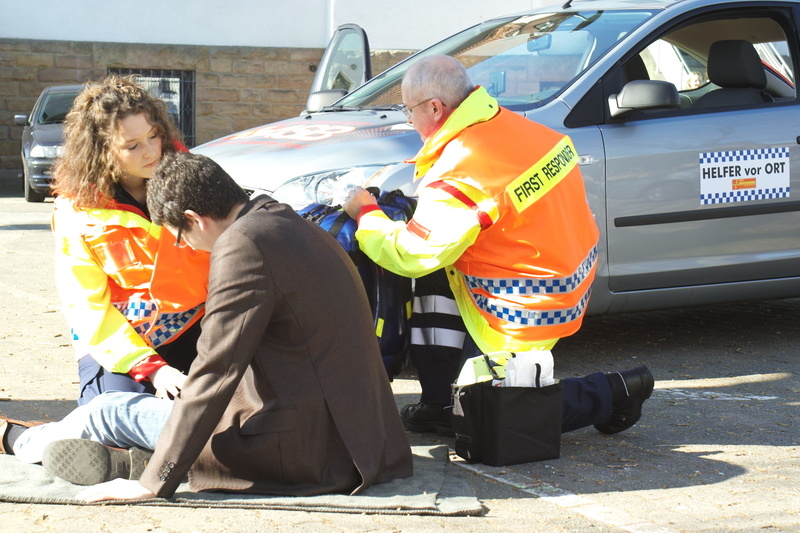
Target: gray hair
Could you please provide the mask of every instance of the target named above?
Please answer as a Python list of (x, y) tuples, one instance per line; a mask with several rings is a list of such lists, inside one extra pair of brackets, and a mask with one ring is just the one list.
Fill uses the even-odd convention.
[(414, 95), (419, 101), (428, 98), (438, 98), (446, 105), (453, 109), (459, 106), (474, 89), (474, 85), (463, 65), (453, 57), (445, 55), (432, 55), (421, 59), (414, 63), (404, 75), (402, 86), (406, 95)]

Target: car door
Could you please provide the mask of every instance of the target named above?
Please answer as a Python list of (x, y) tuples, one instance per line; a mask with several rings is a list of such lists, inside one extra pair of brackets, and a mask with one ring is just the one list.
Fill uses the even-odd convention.
[[(676, 85), (681, 95), (681, 108), (669, 111), (638, 112), (619, 121), (610, 119), (600, 126), (606, 151), (606, 224), (610, 289), (614, 293), (676, 287), (719, 286), (733, 282), (793, 277), (800, 273), (800, 201), (800, 161), (798, 105), (793, 76), (796, 35), (792, 10), (758, 8), (701, 12), (648, 41), (620, 69), (618, 75), (606, 78), (606, 95), (616, 92), (629, 77), (621, 75), (627, 66), (644, 63), (646, 70), (638, 76), (669, 81)], [(719, 87), (708, 79), (707, 61), (711, 43), (721, 40), (740, 40), (744, 38), (781, 55), (765, 69), (773, 102), (729, 102), (722, 106), (698, 107), (700, 96)], [(691, 290), (685, 300), (691, 304)]]
[(364, 30), (356, 24), (343, 24), (336, 29), (325, 51), (318, 67), (306, 106), (306, 110), (310, 112), (318, 111), (334, 102), (368, 80), (372, 78), (370, 51), (368, 39)]

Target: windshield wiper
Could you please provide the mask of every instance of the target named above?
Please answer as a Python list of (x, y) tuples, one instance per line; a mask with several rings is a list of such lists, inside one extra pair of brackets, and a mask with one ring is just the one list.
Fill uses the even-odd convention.
[(361, 111), (365, 109), (364, 107), (358, 107), (339, 105), (334, 105), (332, 106), (326, 106), (322, 108), (322, 112), (331, 112), (352, 111)]
[(364, 107), (365, 106), (349, 106), (339, 105), (327, 106), (322, 109), (323, 112), (359, 111), (369, 110), (376, 111), (400, 111), (402, 108), (402, 104), (392, 104), (390, 105), (384, 105)]
[(393, 111), (401, 111), (404, 105), (400, 104), (393, 104), (389, 105), (372, 106), (369, 109), (380, 111), (384, 111), (388, 110)]

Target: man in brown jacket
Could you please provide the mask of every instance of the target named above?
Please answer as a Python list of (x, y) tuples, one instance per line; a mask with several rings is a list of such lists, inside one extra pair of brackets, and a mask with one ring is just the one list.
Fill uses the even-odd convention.
[[(208, 297), (197, 356), (175, 402), (148, 397), (148, 409), (167, 419), (139, 481), (133, 464), (131, 479), (117, 479), (88, 488), (77, 496), (87, 501), (171, 496), (187, 475), (193, 490), (219, 490), (270, 494), (307, 495), (338, 492), (357, 493), (370, 485), (412, 475), (411, 453), (381, 361), (366, 295), (356, 269), (335, 240), (286, 206), (264, 196), (251, 200), (216, 163), (200, 155), (177, 154), (164, 158), (148, 187), (148, 205), (152, 219), (177, 235), (179, 243), (212, 252)], [(61, 477), (98, 467), (88, 458), (101, 446), (104, 459), (122, 453), (135, 458), (131, 452), (116, 452), (89, 440), (63, 440), (50, 443), (44, 451), (45, 467)], [(147, 448), (133, 438), (131, 428), (120, 428), (96, 415), (85, 418), (93, 425), (106, 425), (111, 437), (93, 438), (107, 445)], [(103, 470), (103, 480), (120, 474)]]

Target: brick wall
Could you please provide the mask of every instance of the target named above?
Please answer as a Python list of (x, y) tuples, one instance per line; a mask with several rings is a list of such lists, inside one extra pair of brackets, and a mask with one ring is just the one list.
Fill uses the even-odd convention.
[[(82, 83), (104, 77), (109, 68), (194, 70), (196, 82), (195, 125), (196, 145), (234, 132), (298, 115), (303, 110), (323, 49), (188, 46), (0, 39), (0, 171), (21, 170), (20, 153), (20, 139), (22, 128), (13, 124), (14, 114), (28, 114), (43, 88), (49, 85)], [(377, 73), (406, 57), (411, 52), (381, 51), (373, 54), (373, 72)]]

